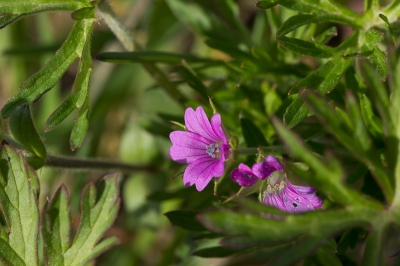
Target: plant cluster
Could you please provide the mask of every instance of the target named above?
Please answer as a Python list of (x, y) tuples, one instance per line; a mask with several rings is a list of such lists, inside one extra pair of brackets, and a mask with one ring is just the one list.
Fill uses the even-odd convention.
[[(131, 265), (205, 264), (209, 258), (225, 258), (220, 265), (398, 265), (400, 261), (400, 82), (399, 23), (400, 1), (364, 0), (362, 11), (356, 12), (347, 7), (347, 1), (319, 0), (263, 0), (256, 2), (236, 0), (157, 0), (115, 1), (114, 6), (128, 20), (123, 22), (107, 0), (0, 0), (0, 34), (1, 38), (0, 85), (1, 122), (0, 126), (0, 260), (7, 265), (87, 265), (100, 255), (97, 265)], [(85, 171), (70, 172), (63, 184), (53, 167)], [(50, 15), (64, 13), (71, 28), (62, 43), (64, 20)], [(106, 176), (96, 187), (90, 179), (97, 180), (106, 172)], [(55, 190), (51, 199), (46, 199), (47, 192)]]

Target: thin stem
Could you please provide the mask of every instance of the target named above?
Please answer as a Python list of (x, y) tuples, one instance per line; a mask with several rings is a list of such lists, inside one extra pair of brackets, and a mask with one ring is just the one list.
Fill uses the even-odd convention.
[(134, 37), (124, 25), (114, 12), (108, 1), (102, 0), (104, 1), (100, 1), (97, 5), (98, 9), (97, 10), (100, 15), (104, 20), (122, 44), (127, 51), (134, 51), (135, 47), (135, 41)]
[[(130, 31), (125, 27), (121, 21), (117, 16), (110, 5), (106, 0), (101, 0), (97, 6), (97, 10), (99, 14), (104, 20), (122, 44), (126, 50), (132, 52), (136, 49), (139, 50), (143, 50), (140, 44), (138, 44)], [(164, 89), (172, 98), (177, 100), (182, 106), (186, 99), (184, 95), (177, 89), (175, 84), (169, 81), (169, 80), (163, 71), (161, 70), (154, 64), (146, 62), (141, 62), (142, 65), (147, 71), (157, 82), (159, 86), (164, 88)]]
[(45, 166), (51, 167), (68, 168), (72, 169), (89, 170), (103, 170), (118, 171), (127, 172), (142, 171), (146, 171), (150, 172), (155, 170), (155, 168), (150, 166), (138, 166), (130, 164), (114, 161), (109, 161), (98, 159), (82, 158), (78, 158), (65, 156), (61, 156), (47, 155), (45, 162)]

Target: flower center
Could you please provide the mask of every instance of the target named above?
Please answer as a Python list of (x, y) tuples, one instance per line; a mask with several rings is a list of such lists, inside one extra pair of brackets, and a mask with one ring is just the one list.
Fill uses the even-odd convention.
[(207, 154), (213, 158), (217, 158), (217, 160), (220, 156), (220, 144), (218, 143), (213, 143), (211, 144), (207, 146), (206, 145), (206, 150)]

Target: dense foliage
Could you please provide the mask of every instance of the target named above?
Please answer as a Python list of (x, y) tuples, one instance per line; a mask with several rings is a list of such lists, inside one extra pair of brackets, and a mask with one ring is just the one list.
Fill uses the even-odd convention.
[[(0, 139), (0, 204), (2, 212), (0, 234), (0, 260), (6, 265), (145, 265), (208, 265), (212, 262), (225, 265), (400, 265), (400, 75), (399, 31), (400, 1), (352, 1), (356, 8), (345, 1), (323, 0), (221, 0), (144, 0), (126, 1), (86, 0), (0, 0), (0, 102), (1, 108)], [(251, 165), (265, 158), (275, 158), (278, 171), (285, 172), (293, 187), (311, 187), (312, 199), (319, 203), (315, 210), (299, 213), (279, 210), (262, 198), (267, 190), (263, 181), (267, 176), (256, 177), (249, 187), (241, 187), (230, 178), (230, 172), (241, 164)], [(217, 155), (222, 177), (204, 185), (192, 180), (182, 182), (186, 166), (173, 161), (188, 163), (181, 152), (172, 150), (171, 145), (178, 145), (183, 135), (179, 131), (195, 132), (187, 118), (194, 109), (203, 110), (222, 131), (216, 133), (215, 142), (208, 142), (204, 161)], [(220, 158), (218, 143), (232, 149)], [(243, 178), (237, 170), (233, 176)]]

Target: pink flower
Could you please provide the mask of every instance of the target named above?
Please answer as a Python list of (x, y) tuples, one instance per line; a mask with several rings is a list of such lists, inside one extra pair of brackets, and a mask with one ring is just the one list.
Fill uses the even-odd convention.
[(255, 184), (259, 179), (248, 166), (242, 163), (239, 166), (231, 172), (231, 179), (238, 184), (243, 187), (249, 187)]
[(283, 211), (291, 213), (297, 213), (315, 210), (323, 205), (323, 200), (316, 196), (316, 189), (311, 187), (300, 186), (292, 185), (286, 177), (285, 180), (273, 186), (268, 186), (268, 187), (264, 194), (263, 200), (263, 204), (275, 207)]
[(217, 178), (222, 176), (224, 172), (224, 163), (230, 153), (230, 146), (222, 130), (221, 123), (221, 118), (220, 114), (214, 114), (211, 119), (211, 124), (202, 107), (198, 106), (195, 112), (191, 107), (186, 109), (184, 118), (187, 131), (175, 131), (170, 134), (170, 138), (173, 145), (169, 150), (171, 159), (179, 163), (185, 164), (189, 164), (184, 173), (183, 180), (185, 186), (191, 186), (195, 183), (197, 191), (202, 191), (212, 178)]
[(263, 162), (257, 163), (253, 165), (251, 170), (247, 165), (241, 163), (238, 167), (231, 172), (231, 179), (238, 184), (243, 187), (249, 187), (253, 185), (260, 179), (264, 180), (268, 177), (274, 172), (277, 171), (284, 172), (283, 166), (282, 166), (277, 158), (273, 156), (268, 155)]
[(261, 179), (264, 180), (268, 177), (274, 172), (277, 171), (284, 172), (284, 168), (276, 157), (269, 155), (265, 158), (264, 162), (257, 163), (253, 165), (252, 169), (253, 173)]
[[(282, 165), (276, 157), (268, 155), (263, 162), (254, 164), (251, 169), (246, 164), (240, 164), (238, 168), (233, 170), (231, 174), (232, 180), (243, 187), (249, 187), (255, 184), (259, 180), (266, 180), (268, 185), (262, 200), (263, 204), (275, 207), (285, 212), (294, 213), (304, 212), (314, 210), (322, 206), (323, 200), (316, 196), (316, 189), (311, 187), (293, 185), (287, 178)], [(277, 219), (281, 219), (282, 217), (275, 215), (263, 214), (264, 217)]]

